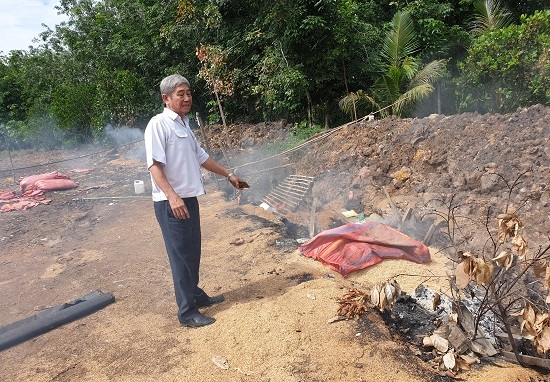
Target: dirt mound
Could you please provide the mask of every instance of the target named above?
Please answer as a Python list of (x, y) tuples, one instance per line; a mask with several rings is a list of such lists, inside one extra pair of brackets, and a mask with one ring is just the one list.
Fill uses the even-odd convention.
[[(391, 220), (392, 214), (390, 199), (402, 214), (410, 208), (418, 217), (446, 215), (451, 208), (455, 215), (482, 223), (505, 210), (516, 211), (522, 218), (530, 234), (532, 249), (547, 242), (550, 231), (550, 157), (550, 108), (538, 105), (509, 115), (482, 115), (471, 113), (451, 116), (433, 115), (427, 118), (402, 120), (390, 118), (378, 121), (366, 121), (345, 126), (326, 138), (310, 145), (296, 161), (296, 171), (301, 174), (315, 176), (312, 196), (320, 201), (321, 208), (338, 212), (350, 209), (367, 214), (375, 213)], [(326, 225), (321, 224), (319, 229), (325, 229)]]

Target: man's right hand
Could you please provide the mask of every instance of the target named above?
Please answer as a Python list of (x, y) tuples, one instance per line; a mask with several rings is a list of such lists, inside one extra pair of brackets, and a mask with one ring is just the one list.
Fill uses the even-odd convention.
[(175, 196), (168, 198), (169, 203), (171, 208), (174, 215), (177, 219), (185, 219), (190, 217), (190, 215), (184, 202), (181, 197), (178, 196), (180, 195), (175, 195)]

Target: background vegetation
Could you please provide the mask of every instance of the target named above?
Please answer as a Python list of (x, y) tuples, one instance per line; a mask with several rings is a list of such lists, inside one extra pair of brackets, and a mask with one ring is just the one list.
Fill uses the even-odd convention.
[(329, 128), (383, 109), (382, 115), (408, 116), (469, 111), (506, 113), (536, 103), (550, 105), (550, 6), (546, 0), (505, 1), (487, 0), (410, 0), (406, 1), (372, 0), (279, 0), (267, 2), (258, 0), (62, 0), (58, 11), (68, 16), (68, 22), (46, 28), (28, 50), (3, 52), (0, 58), (0, 148), (56, 147), (101, 139), (105, 126), (132, 126), (143, 128), (151, 116), (162, 109), (158, 86), (164, 75), (178, 72), (187, 77), (193, 85), (195, 109), (210, 123), (221, 123), (216, 95), (221, 102), (227, 123), (285, 120), (306, 131), (318, 131), (316, 127)]

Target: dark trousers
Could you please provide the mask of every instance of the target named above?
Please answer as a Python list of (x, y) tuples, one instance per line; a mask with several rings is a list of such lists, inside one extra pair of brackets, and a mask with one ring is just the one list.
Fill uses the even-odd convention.
[(196, 302), (203, 301), (208, 297), (202, 289), (198, 287), (199, 279), (199, 270), (201, 254), (201, 237), (199, 207), (197, 197), (183, 199), (190, 215), (188, 219), (179, 219), (175, 218), (168, 201), (153, 202), (156, 217), (161, 229), (172, 272), (176, 301), (178, 308), (178, 318), (180, 322), (198, 313)]

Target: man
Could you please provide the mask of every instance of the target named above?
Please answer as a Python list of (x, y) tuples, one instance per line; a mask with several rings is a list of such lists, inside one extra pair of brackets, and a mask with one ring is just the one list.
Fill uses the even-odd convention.
[(239, 184), (242, 180), (213, 159), (201, 148), (189, 126), (188, 114), (193, 104), (189, 81), (179, 74), (174, 74), (162, 79), (160, 86), (162, 98), (165, 105), (164, 111), (151, 119), (145, 130), (145, 142), (147, 157), (147, 164), (152, 180), (152, 195), (156, 217), (162, 232), (172, 272), (179, 320), (182, 325), (192, 327), (200, 327), (214, 323), (215, 319), (201, 314), (197, 309), (225, 301), (223, 295), (210, 297), (198, 286), (201, 249), (201, 239), (199, 209), (197, 197), (205, 193), (200, 166), (212, 172), (226, 177), (233, 186), (241, 190)]

